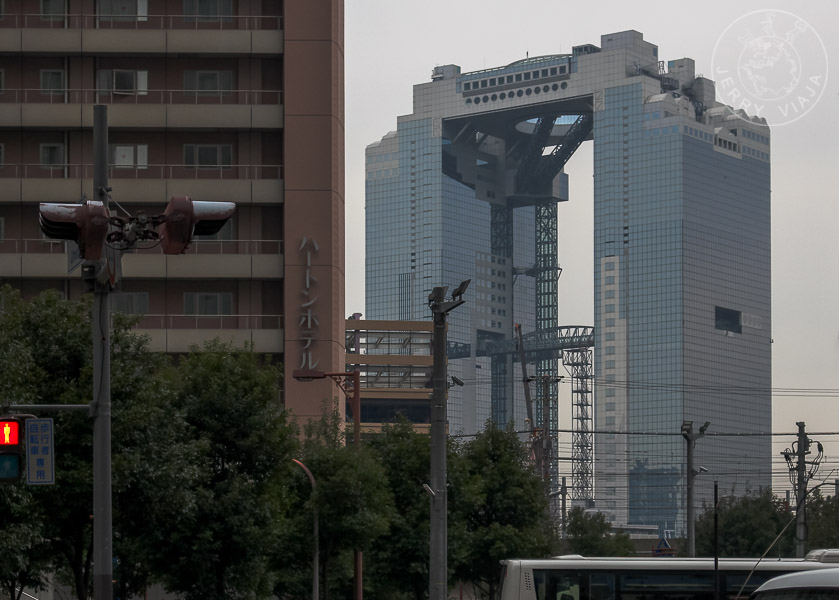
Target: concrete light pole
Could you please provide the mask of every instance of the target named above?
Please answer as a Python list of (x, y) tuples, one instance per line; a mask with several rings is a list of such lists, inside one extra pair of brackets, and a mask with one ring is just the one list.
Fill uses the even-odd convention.
[[(703, 436), (710, 425), (709, 421), (700, 427), (698, 434), (693, 432), (693, 421), (684, 421), (681, 427), (681, 433), (687, 443), (687, 466), (686, 470), (687, 484), (686, 516), (687, 520), (687, 533), (688, 557), (695, 557), (695, 532), (694, 481), (696, 476), (700, 471), (694, 470), (694, 459), (693, 452), (696, 440)], [(705, 470), (702, 466), (700, 469)]]
[(428, 300), (433, 316), (433, 358), (431, 414), (431, 444), (430, 487), (425, 487), (431, 497), (429, 582), (429, 600), (447, 600), (447, 467), (446, 463), (447, 389), (447, 314), (465, 302), (462, 298), (471, 280), (465, 280), (453, 291), (451, 300), (446, 301), (447, 286), (435, 287), (429, 295)]

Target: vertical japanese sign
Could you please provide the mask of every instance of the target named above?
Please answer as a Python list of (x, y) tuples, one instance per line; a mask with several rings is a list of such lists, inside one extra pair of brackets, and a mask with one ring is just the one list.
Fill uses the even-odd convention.
[(39, 419), (31, 418), (25, 421), (26, 441), (26, 471), (27, 485), (46, 485), (55, 483), (54, 456), (53, 419), (49, 418)]
[(305, 253), (305, 266), (298, 326), (300, 330), (300, 337), (302, 344), (298, 368), (312, 370), (317, 368), (319, 361), (314, 355), (316, 335), (315, 331), (319, 324), (316, 311), (316, 305), (318, 298), (317, 279), (312, 272), (312, 255), (319, 251), (319, 246), (315, 240), (304, 236), (298, 249), (299, 253)]

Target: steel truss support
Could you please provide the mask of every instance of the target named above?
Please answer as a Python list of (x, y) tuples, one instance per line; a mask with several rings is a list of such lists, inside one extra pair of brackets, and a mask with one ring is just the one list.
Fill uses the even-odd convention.
[(588, 348), (563, 351), (563, 363), (572, 378), (572, 473), (573, 477), (572, 498), (586, 505), (594, 500), (593, 479), (592, 408), (592, 351)]

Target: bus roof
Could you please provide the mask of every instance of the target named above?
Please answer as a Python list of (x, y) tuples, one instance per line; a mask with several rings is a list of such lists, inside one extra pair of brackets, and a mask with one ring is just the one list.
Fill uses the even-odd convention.
[[(654, 570), (683, 570), (687, 568), (699, 571), (714, 571), (714, 558), (640, 557), (592, 557), (568, 556), (545, 559), (502, 560), (501, 563), (508, 566), (514, 564), (535, 569), (567, 569), (598, 570), (605, 569), (614, 571), (647, 569)], [(826, 564), (817, 560), (793, 559), (761, 559), (756, 558), (719, 558), (719, 570), (750, 570), (755, 567), (759, 571), (787, 571), (791, 569), (798, 570), (820, 570), (834, 565)]]
[(755, 593), (759, 593), (779, 590), (811, 588), (830, 588), (839, 589), (839, 568), (834, 567), (817, 571), (810, 571), (793, 573), (776, 577), (766, 582), (757, 589)]

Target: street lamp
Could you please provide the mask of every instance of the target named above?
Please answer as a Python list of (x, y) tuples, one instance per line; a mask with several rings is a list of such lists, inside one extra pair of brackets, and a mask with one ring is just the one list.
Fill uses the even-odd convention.
[[(429, 596), (430, 600), (447, 600), (447, 523), (446, 446), (447, 398), (448, 383), (447, 378), (447, 314), (465, 302), (462, 297), (472, 280), (465, 280), (459, 284), (452, 293), (451, 300), (446, 302), (447, 286), (434, 287), (427, 300), (432, 313), (434, 326), (433, 333), (433, 359), (430, 445), (431, 444), (430, 486), (425, 489), (429, 492), (431, 505), (430, 525)], [(459, 380), (453, 379), (453, 383), (457, 385)]]
[[(334, 373), (327, 373), (320, 371), (308, 369), (293, 370), (292, 376), (299, 381), (306, 382), (318, 379), (331, 378), (344, 394), (346, 399), (350, 399), (353, 416), (353, 425), (354, 445), (360, 445), (360, 371), (356, 370), (350, 372)], [(362, 600), (363, 594), (363, 553), (359, 550), (355, 550), (354, 579), (355, 586), (354, 595), (355, 600)], [(349, 388), (350, 380), (353, 387)]]
[[(693, 421), (684, 421), (681, 427), (681, 434), (687, 442), (687, 530), (688, 557), (695, 557), (694, 489), (694, 481), (696, 476), (700, 471), (696, 471), (693, 466), (694, 458), (693, 453), (696, 440), (705, 435), (705, 433), (710, 425), (710, 421), (706, 421), (700, 428), (698, 433), (693, 433)], [(700, 467), (702, 473), (708, 470), (704, 467)]]
[(344, 394), (346, 399), (350, 400), (353, 417), (353, 427), (354, 445), (360, 444), (360, 371), (356, 370), (350, 372), (334, 373), (328, 373), (320, 371), (308, 369), (293, 370), (292, 376), (297, 380), (303, 382), (307, 382), (318, 379), (331, 378), (341, 390)]
[[(313, 534), (314, 540), (313, 563), (313, 573), (312, 592), (313, 600), (318, 600), (319, 596), (319, 559), (318, 540), (319, 536), (318, 527), (318, 517), (316, 499), (313, 498)], [(304, 470), (310, 481), (312, 488), (313, 497), (316, 489), (316, 482), (313, 475), (306, 465), (296, 459), (291, 459)]]

